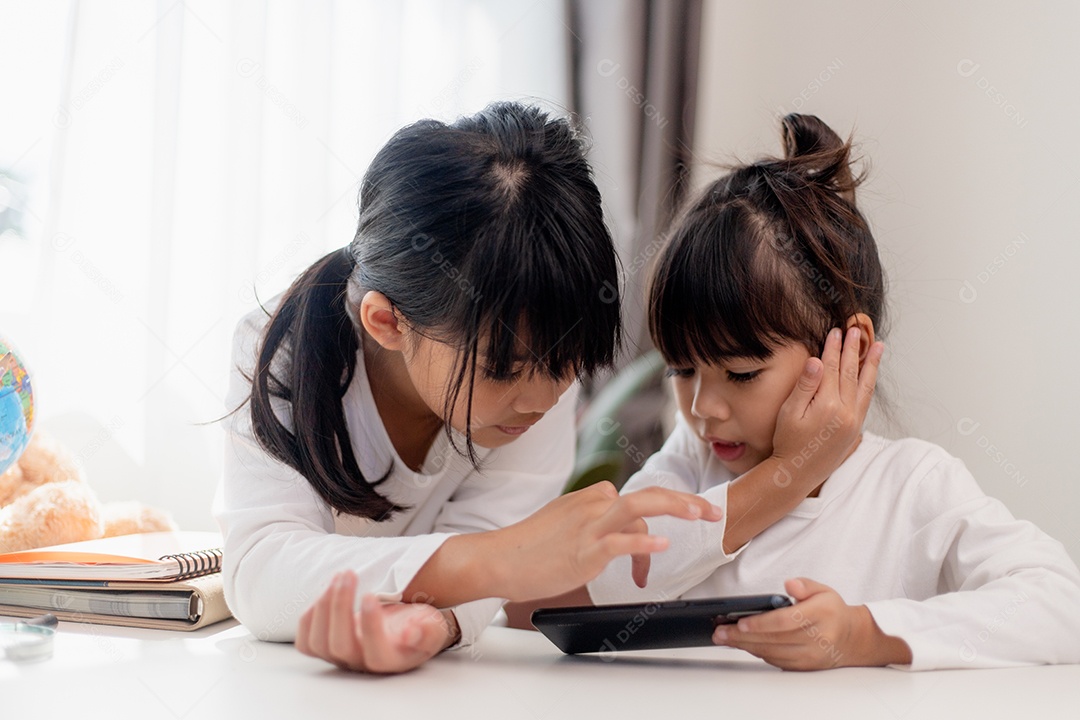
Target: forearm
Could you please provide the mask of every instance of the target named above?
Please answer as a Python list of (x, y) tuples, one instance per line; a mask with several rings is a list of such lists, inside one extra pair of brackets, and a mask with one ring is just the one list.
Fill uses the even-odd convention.
[[(226, 598), (235, 616), (261, 640), (294, 641), (301, 610), (325, 592), (335, 574), (347, 569), (355, 573), (360, 592), (377, 594), (394, 599), (408, 580), (449, 537), (443, 533), (408, 537), (355, 537), (311, 530), (298, 522), (291, 524), (296, 529), (282, 529), (266, 534), (256, 543), (250, 539), (261, 531), (245, 513), (231, 513), (225, 536), (225, 562), (222, 573)], [(283, 520), (279, 526), (290, 527)]]
[(642, 556), (667, 549), (668, 539), (643, 533), (642, 518), (666, 516), (708, 524), (722, 520), (722, 510), (698, 495), (654, 487), (620, 496), (611, 483), (601, 483), (557, 498), (524, 520), (496, 530), (453, 536), (443, 542), (411, 579), (404, 593), (405, 602), (424, 602), (444, 608), (486, 597), (525, 601), (566, 593), (592, 580), (616, 557), (630, 555)]
[(876, 624), (883, 632), (904, 638), (912, 651), (911, 669), (917, 671), (958, 668), (989, 668), (1033, 664), (1080, 663), (1080, 621), (1071, 609), (1080, 606), (1080, 590), (1075, 582), (1041, 568), (1030, 568), (995, 580), (985, 585), (942, 594), (919, 601), (901, 598), (866, 603)]
[(727, 518), (722, 550), (729, 556), (789, 513), (826, 479), (827, 475), (804, 467), (801, 472), (792, 471), (789, 464), (774, 458), (769, 458), (729, 484), (727, 496)]
[(500, 565), (495, 549), (494, 532), (483, 532), (451, 536), (435, 551), (414, 576), (403, 592), (402, 599), (406, 602), (424, 602), (440, 608), (446, 608), (489, 597), (506, 597), (501, 578)]

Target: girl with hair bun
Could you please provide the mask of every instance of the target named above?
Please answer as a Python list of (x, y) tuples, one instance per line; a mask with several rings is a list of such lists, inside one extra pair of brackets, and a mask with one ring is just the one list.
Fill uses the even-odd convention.
[[(855, 202), (856, 179), (849, 168), (851, 147), (815, 116), (792, 114), (782, 120), (784, 156), (739, 166), (711, 184), (676, 222), (650, 278), (648, 308), (651, 337), (669, 365), (679, 411), (678, 426), (664, 446), (624, 488), (627, 493), (656, 485), (696, 494), (725, 509), (731, 523), (688, 525), (667, 517), (648, 520), (648, 532), (670, 538), (671, 550), (654, 558), (647, 589), (626, 582), (624, 565), (618, 559), (586, 588), (595, 603), (773, 593), (783, 586), (797, 604), (716, 629), (714, 642), (746, 650), (781, 668), (809, 670), (852, 665), (888, 665), (914, 669), (985, 667), (1080, 661), (1080, 572), (1060, 544), (1028, 522), (1016, 520), (1000, 502), (985, 496), (963, 464), (939, 447), (917, 439), (891, 440), (857, 431), (837, 470), (766, 524), (735, 523), (747, 510), (747, 495), (734, 492), (750, 472), (770, 472), (779, 488), (790, 485), (793, 472), (836, 430), (832, 420), (823, 423), (813, 441), (793, 451), (778, 452), (776, 432), (808, 377), (825, 372), (815, 404), (826, 417), (870, 400), (872, 384), (855, 381), (880, 360), (885, 312), (884, 278), (874, 238)], [(765, 493), (755, 499), (769, 505), (776, 493)], [(820, 407), (838, 396), (834, 410)]]

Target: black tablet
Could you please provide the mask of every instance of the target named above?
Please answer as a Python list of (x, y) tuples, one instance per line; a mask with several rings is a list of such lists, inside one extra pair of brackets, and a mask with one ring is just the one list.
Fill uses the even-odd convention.
[(713, 645), (712, 634), (717, 625), (736, 623), (740, 618), (790, 606), (795, 602), (784, 594), (774, 594), (613, 605), (549, 608), (535, 610), (531, 617), (533, 625), (565, 653), (571, 654), (704, 646)]

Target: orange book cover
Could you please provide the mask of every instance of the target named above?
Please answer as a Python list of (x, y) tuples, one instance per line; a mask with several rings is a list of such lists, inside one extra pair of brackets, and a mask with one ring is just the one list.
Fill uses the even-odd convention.
[(222, 540), (219, 533), (195, 531), (176, 531), (125, 535), (9, 553), (0, 554), (0, 580), (72, 580), (95, 581), (118, 580), (174, 580), (199, 576), (220, 570)]

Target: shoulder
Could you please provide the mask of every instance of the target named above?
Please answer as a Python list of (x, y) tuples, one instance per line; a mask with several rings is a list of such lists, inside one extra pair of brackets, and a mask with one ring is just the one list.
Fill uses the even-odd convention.
[(918, 438), (888, 439), (867, 433), (863, 438), (867, 459), (864, 474), (873, 475), (880, 488), (891, 486), (900, 495), (907, 496), (916, 514), (928, 516), (935, 515), (946, 509), (961, 506), (968, 502), (986, 500), (985, 495), (962, 460), (952, 455), (939, 445)]
[(281, 301), (283, 294), (278, 294), (265, 303), (244, 314), (235, 325), (233, 334), (234, 350), (234, 359), (239, 349), (250, 348), (246, 355), (253, 355), (255, 346), (260, 339), (266, 327)]
[(864, 433), (862, 443), (856, 453), (867, 456), (868, 465), (879, 471), (884, 471), (891, 476), (920, 478), (936, 470), (949, 467), (956, 462), (963, 466), (961, 461), (950, 454), (942, 447), (933, 443), (916, 438), (889, 439), (869, 433)]
[(239, 406), (250, 395), (252, 378), (259, 349), (266, 326), (281, 300), (282, 295), (278, 294), (263, 305), (252, 310), (241, 317), (234, 327), (232, 340), (229, 387), (226, 398), (226, 405), (230, 410)]
[[(232, 363), (231, 370), (234, 376), (246, 378), (251, 376), (256, 364), (256, 360), (265, 330), (285, 293), (280, 293), (264, 303), (243, 315), (236, 324), (233, 331), (231, 357)], [(285, 357), (284, 352), (279, 352), (274, 364), (282, 362)]]

